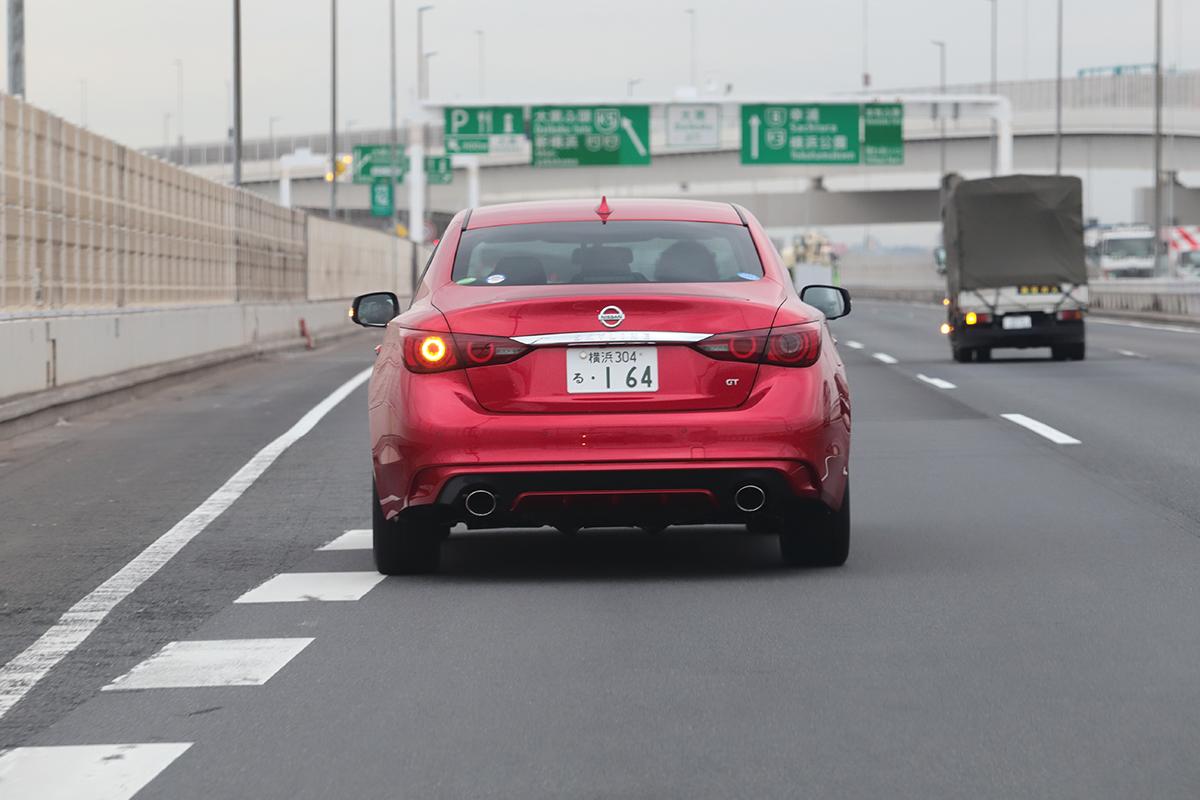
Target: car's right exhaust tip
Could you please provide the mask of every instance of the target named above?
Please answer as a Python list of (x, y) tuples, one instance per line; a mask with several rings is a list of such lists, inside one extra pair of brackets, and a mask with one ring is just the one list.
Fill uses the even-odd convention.
[(737, 508), (742, 512), (751, 513), (759, 511), (765, 506), (766, 500), (766, 493), (761, 487), (753, 484), (748, 484), (738, 489), (734, 495), (734, 501)]
[(465, 506), (468, 512), (476, 517), (486, 517), (492, 514), (496, 510), (497, 504), (496, 496), (491, 491), (484, 489), (476, 489), (468, 494), (465, 499)]

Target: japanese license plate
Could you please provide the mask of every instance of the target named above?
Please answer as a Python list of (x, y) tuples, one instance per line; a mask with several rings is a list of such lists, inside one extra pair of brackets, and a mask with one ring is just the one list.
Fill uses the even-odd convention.
[(657, 348), (650, 346), (633, 347), (566, 348), (567, 375), (567, 393), (615, 393), (656, 392), (658, 388), (658, 371)]
[(1002, 328), (1006, 330), (1014, 330), (1029, 329), (1033, 326), (1030, 315), (1006, 315), (1002, 317)]

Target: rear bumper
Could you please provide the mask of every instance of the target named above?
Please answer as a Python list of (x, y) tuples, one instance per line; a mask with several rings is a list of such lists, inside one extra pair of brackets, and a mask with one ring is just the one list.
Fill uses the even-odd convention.
[(1031, 348), (1083, 343), (1085, 339), (1085, 323), (1081, 321), (1059, 321), (1052, 318), (1039, 319), (1036, 314), (1034, 327), (1022, 330), (1004, 330), (996, 323), (980, 326), (960, 326), (951, 335), (951, 343), (957, 347), (984, 348)]
[[(484, 468), (443, 467), (421, 470), (416, 480), (418, 494), (433, 497), (433, 506), (445, 522), (463, 522), (474, 527), (486, 527), (609, 522), (614, 524), (736, 522), (745, 521), (753, 516), (776, 513), (797, 500), (819, 500), (819, 482), (806, 464), (796, 461), (731, 461), (727, 462), (667, 463), (500, 465)], [(757, 486), (765, 495), (765, 503), (752, 511), (739, 509), (735, 498), (739, 488)], [(495, 496), (494, 511), (481, 515), (471, 513), (465, 501), (468, 495), (481, 489)]]

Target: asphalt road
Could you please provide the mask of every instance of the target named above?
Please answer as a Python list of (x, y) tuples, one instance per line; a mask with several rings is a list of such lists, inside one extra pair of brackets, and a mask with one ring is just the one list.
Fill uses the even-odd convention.
[[(929, 797), (1196, 798), (1200, 790), (1200, 334), (1093, 322), (1086, 362), (1054, 363), (1037, 351), (985, 364), (954, 364), (937, 329), (940, 308), (862, 302), (836, 326), (853, 391), (855, 516), (850, 563), (838, 571), (791, 571), (780, 567), (774, 539), (720, 528), (588, 532), (571, 539), (549, 531), (454, 534), (437, 577), (380, 579), (366, 549), (317, 549), (370, 521), (364, 389), (360, 387), (285, 452), (220, 515), (116, 608), (0, 721), (0, 797), (127, 797), (150, 798)], [(335, 347), (249, 364), (0, 446), (0, 664), (32, 645), (64, 612), (200, 504), (246, 461), (371, 360), (369, 333)]]

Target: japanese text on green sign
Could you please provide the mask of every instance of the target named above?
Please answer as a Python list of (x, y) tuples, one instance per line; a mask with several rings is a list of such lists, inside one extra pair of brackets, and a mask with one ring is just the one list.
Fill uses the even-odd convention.
[(644, 105), (622, 105), (618, 106), (550, 106), (534, 107), (531, 112), (532, 162), (534, 166), (560, 167), (603, 165), (648, 165), (650, 161), (649, 142), (649, 107)]

